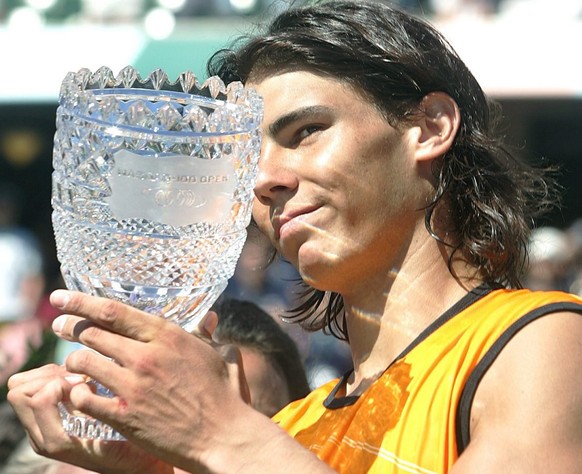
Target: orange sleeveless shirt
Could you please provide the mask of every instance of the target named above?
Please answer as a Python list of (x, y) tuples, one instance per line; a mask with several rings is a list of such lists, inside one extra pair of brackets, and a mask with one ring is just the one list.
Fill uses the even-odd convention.
[(335, 397), (344, 386), (347, 376), (324, 385), (305, 398), (291, 404), (275, 415), (274, 420), (299, 442), (340, 473), (416, 473), (420, 474), (447, 473), (469, 441), (469, 423), (472, 398), (482, 376), (506, 343), (525, 325), (542, 316), (560, 311), (582, 312), (582, 298), (560, 292), (535, 292), (524, 290), (491, 289), (483, 286), (468, 294), (427, 328), (361, 396)]

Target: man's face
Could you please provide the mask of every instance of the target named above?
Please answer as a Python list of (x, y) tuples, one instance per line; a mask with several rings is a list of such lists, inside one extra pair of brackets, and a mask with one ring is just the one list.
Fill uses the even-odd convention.
[(306, 282), (317, 288), (347, 294), (357, 281), (385, 276), (423, 214), (422, 208), (426, 203), (426, 187), (419, 186), (412, 146), (412, 128), (397, 129), (389, 125), (376, 108), (351, 88), (339, 81), (300, 71), (281, 74), (249, 85), (257, 89), (265, 101), (262, 149), (253, 215), (258, 225), (284, 257), (294, 264)]

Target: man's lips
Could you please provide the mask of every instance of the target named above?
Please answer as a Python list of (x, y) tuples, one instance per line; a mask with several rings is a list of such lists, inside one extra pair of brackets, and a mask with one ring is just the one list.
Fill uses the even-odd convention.
[(315, 206), (300, 208), (285, 212), (279, 215), (275, 214), (272, 219), (272, 222), (274, 230), (275, 238), (279, 240), (281, 233), (282, 227), (298, 217), (308, 214), (316, 210), (318, 208)]

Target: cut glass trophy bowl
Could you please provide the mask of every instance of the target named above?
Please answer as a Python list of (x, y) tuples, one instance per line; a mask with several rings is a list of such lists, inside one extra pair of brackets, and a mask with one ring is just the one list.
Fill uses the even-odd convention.
[[(225, 288), (233, 273), (244, 243), (249, 222), (260, 147), (260, 126), (263, 110), (262, 100), (256, 92), (236, 82), (226, 85), (217, 77), (210, 77), (200, 85), (194, 73), (184, 72), (172, 83), (162, 70), (156, 70), (144, 79), (129, 65), (115, 76), (109, 68), (103, 67), (93, 73), (86, 69), (66, 75), (61, 87), (54, 144), (52, 186), (52, 218), (58, 257), (66, 286), (71, 289), (120, 301), (170, 320), (190, 332)], [(110, 427), (81, 413), (69, 410), (62, 405), (63, 426), (70, 435), (93, 439), (116, 440), (124, 438)], [(107, 388), (93, 382), (100, 393), (111, 396)]]

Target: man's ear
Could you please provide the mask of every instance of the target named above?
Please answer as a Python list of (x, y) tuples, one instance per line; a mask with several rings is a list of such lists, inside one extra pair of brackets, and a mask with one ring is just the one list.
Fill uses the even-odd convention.
[(452, 145), (460, 125), (461, 118), (459, 108), (455, 101), (447, 94), (443, 92), (432, 92), (425, 96), (421, 102), (420, 106), (421, 110), (417, 125), (419, 131), (416, 142), (416, 157), (418, 161), (431, 160), (443, 155)]

